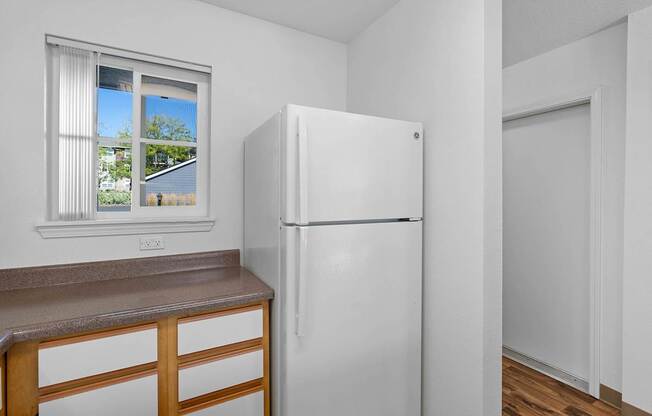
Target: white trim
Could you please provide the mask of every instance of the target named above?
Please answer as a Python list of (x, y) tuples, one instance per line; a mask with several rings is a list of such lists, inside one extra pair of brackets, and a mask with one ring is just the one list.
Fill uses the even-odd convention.
[(52, 48), (46, 45), (46, 54), (47, 58), (46, 73), (46, 91), (45, 112), (46, 129), (45, 146), (47, 167), (45, 180), (48, 186), (47, 193), (47, 220), (54, 220), (58, 218), (59, 184), (58, 172), (59, 154), (58, 138), (59, 124), (58, 108), (59, 98), (59, 75), (60, 71), (59, 48)]
[(97, 136), (97, 141), (99, 146), (103, 147), (132, 148), (132, 138), (127, 139), (109, 138), (107, 137)]
[(590, 97), (584, 97), (578, 99), (558, 101), (551, 102), (546, 105), (536, 106), (538, 105), (532, 106), (524, 107), (509, 113), (505, 113), (503, 117), (503, 122), (507, 122), (524, 118), (534, 116), (582, 105), (586, 104), (590, 104)]
[(589, 317), (590, 321), (589, 336), (589, 389), (588, 393), (594, 397), (599, 398), (600, 382), (600, 356), (602, 309), (602, 289), (604, 285), (605, 273), (604, 249), (605, 245), (603, 229), (604, 188), (606, 167), (606, 157), (604, 141), (604, 118), (603, 87), (590, 90), (585, 90), (543, 100), (503, 112), (503, 122), (510, 121), (585, 104), (590, 104), (590, 136), (590, 193), (590, 306)]
[(198, 147), (196, 142), (187, 141), (179, 140), (167, 140), (151, 139), (140, 137), (138, 141), (141, 143), (146, 144), (183, 147), (189, 147), (194, 148)]
[(503, 346), (503, 356), (504, 356), (525, 366), (533, 369), (548, 376), (571, 386), (588, 394), (589, 388), (589, 384), (587, 380), (577, 376), (537, 359), (521, 353), (507, 346)]
[(591, 122), (591, 211), (590, 215), (591, 227), (591, 267), (590, 271), (591, 277), (591, 323), (590, 342), (591, 348), (590, 355), (590, 394), (596, 398), (600, 397), (600, 353), (603, 294), (602, 289), (605, 285), (606, 272), (605, 257), (604, 220), (604, 187), (606, 172), (606, 152), (604, 140), (604, 114), (603, 91), (600, 87), (592, 93), (590, 100)]
[(178, 169), (184, 166), (188, 165), (192, 163), (196, 163), (197, 159), (196, 157), (195, 157), (179, 164), (170, 167), (150, 175), (145, 177), (145, 181), (152, 179)]
[(79, 41), (72, 39), (50, 35), (46, 35), (46, 41), (48, 44), (73, 47), (80, 49), (91, 50), (105, 55), (109, 55), (137, 60), (154, 63), (211, 74), (212, 70), (211, 66), (182, 60), (172, 59), (150, 54), (136, 52), (119, 48), (115, 48), (99, 44)]
[[(137, 218), (165, 218), (177, 215), (197, 217), (210, 216), (209, 196), (207, 192), (210, 179), (208, 167), (210, 132), (210, 115), (208, 106), (210, 94), (210, 75), (174, 68), (167, 68), (147, 62), (126, 60), (118, 58), (112, 58), (112, 62), (120, 64), (131, 65), (134, 74), (133, 95), (133, 135), (132, 162), (140, 162), (132, 164), (132, 199), (131, 216)], [(144, 138), (141, 129), (141, 75), (147, 75), (193, 83), (197, 85), (197, 123), (196, 142), (170, 141), (161, 141)], [(143, 171), (145, 155), (140, 144), (151, 144), (153, 143), (196, 148), (197, 177), (196, 206), (146, 206), (142, 204), (143, 192), (146, 179)], [(103, 218), (121, 218), (115, 213), (102, 213)]]
[[(137, 216), (141, 202), (141, 193), (142, 189), (140, 185), (141, 181), (141, 168), (145, 166), (145, 156), (142, 151), (139, 140), (141, 136), (141, 130), (142, 124), (141, 117), (143, 116), (141, 106), (142, 102), (140, 94), (141, 78), (141, 74), (135, 68), (131, 68), (133, 76), (132, 81), (132, 144), (131, 189), (132, 195), (131, 204), (130, 215)], [(112, 217), (109, 213), (107, 217)]]
[(97, 236), (146, 234), (192, 232), (206, 232), (212, 230), (216, 219), (200, 217), (180, 217), (176, 218), (140, 219), (121, 219), (82, 221), (50, 221), (37, 224), (35, 228), (44, 239), (55, 238), (86, 237)]
[(93, 98), (93, 124), (92, 128), (93, 134), (93, 183), (92, 192), (93, 218), (94, 220), (97, 215), (98, 187), (99, 149), (100, 146), (97, 133), (98, 131), (98, 125), (97, 121), (98, 117), (98, 108), (97, 91), (99, 84), (99, 75), (100, 53), (94, 53), (95, 67), (95, 82)]

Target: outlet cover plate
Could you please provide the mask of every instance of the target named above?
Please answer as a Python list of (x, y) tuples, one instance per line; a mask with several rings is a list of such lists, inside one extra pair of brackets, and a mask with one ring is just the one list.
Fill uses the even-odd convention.
[(140, 237), (140, 250), (161, 250), (165, 248), (163, 238), (160, 236), (153, 236), (149, 237)]

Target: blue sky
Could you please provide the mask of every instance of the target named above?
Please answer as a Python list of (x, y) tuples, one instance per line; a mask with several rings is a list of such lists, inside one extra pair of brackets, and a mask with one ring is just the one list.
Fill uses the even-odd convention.
[[(132, 118), (132, 93), (102, 88), (98, 88), (98, 135), (105, 137), (116, 137), (118, 132), (126, 128), (131, 130)], [(166, 99), (149, 95), (146, 99), (146, 112), (145, 116), (149, 118), (155, 115), (164, 115), (182, 120), (190, 130), (193, 137), (196, 137), (196, 122), (197, 116), (196, 107), (196, 103), (189, 101), (171, 98)]]
[(126, 128), (131, 130), (132, 112), (132, 93), (102, 88), (99, 88), (97, 100), (98, 124), (98, 135), (105, 137), (116, 137), (118, 132)]
[(156, 115), (163, 115), (179, 119), (183, 122), (190, 131), (192, 137), (196, 138), (196, 121), (197, 117), (196, 110), (196, 103), (190, 101), (171, 98), (163, 98), (155, 96), (146, 96), (146, 118), (148, 119)]

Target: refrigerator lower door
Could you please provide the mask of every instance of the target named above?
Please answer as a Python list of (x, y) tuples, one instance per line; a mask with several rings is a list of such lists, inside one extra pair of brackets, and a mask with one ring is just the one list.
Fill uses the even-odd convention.
[(360, 224), (299, 227), (284, 227), (282, 231), (285, 250), (284, 265), (286, 282), (285, 313), (283, 328), (284, 345), (280, 393), (281, 415), (286, 416), (420, 416), (421, 356), (421, 288), (422, 222), (393, 222)]

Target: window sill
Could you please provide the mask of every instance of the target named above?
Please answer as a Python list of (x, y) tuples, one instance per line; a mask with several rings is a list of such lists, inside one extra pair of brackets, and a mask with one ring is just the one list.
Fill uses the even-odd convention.
[(131, 235), (139, 234), (197, 232), (207, 232), (213, 228), (216, 219), (205, 217), (180, 217), (176, 218), (138, 219), (121, 219), (78, 221), (51, 221), (37, 224), (35, 228), (44, 239), (102, 236)]

